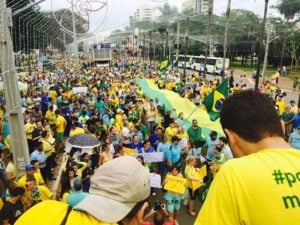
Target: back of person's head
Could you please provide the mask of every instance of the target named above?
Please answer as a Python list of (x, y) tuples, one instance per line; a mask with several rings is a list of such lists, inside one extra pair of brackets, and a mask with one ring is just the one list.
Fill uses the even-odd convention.
[(233, 131), (246, 141), (253, 143), (258, 142), (265, 138), (270, 137), (280, 137), (284, 138), (283, 130), (279, 116), (275, 109), (274, 103), (272, 101), (269, 97), (253, 90), (244, 90), (236, 93), (229, 97), (225, 100), (220, 113), (221, 122), (223, 129), (227, 129)]
[(9, 192), (12, 197), (15, 197), (19, 195), (23, 195), (25, 191), (25, 189), (21, 187), (16, 187), (12, 189), (9, 191)]
[(83, 186), (82, 181), (80, 178), (76, 178), (74, 181), (74, 187), (75, 191), (80, 191), (81, 190)]
[(165, 221), (166, 217), (165, 213), (161, 210), (156, 210), (155, 215), (154, 213), (153, 219), (154, 225), (163, 225)]

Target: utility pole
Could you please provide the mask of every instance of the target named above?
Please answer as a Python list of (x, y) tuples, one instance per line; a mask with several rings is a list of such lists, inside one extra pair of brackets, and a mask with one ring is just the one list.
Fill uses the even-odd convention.
[(227, 51), (228, 35), (228, 26), (231, 10), (231, 0), (228, 0), (227, 11), (226, 11), (225, 28), (224, 38), (223, 59), (223, 68), (222, 77), (222, 81), (224, 81), (225, 74), (226, 55)]
[[(180, 41), (180, 20), (178, 20), (177, 25), (177, 38), (176, 43), (177, 41), (176, 46), (176, 60), (180, 59), (179, 58), (179, 54), (180, 48), (179, 49)], [(177, 66), (177, 72), (178, 70), (178, 64)]]
[(186, 79), (186, 69), (187, 53), (188, 44), (189, 34), (189, 18), (187, 18), (186, 30), (185, 45), (185, 57), (184, 68), (184, 72), (183, 76), (184, 74), (184, 79)]
[(272, 29), (270, 24), (268, 22), (267, 27), (267, 34), (266, 47), (264, 57), (263, 68), (262, 72), (263, 80), (262, 78), (262, 83), (265, 83), (265, 76), (267, 64), (268, 54), (270, 41), (270, 37)]
[(258, 59), (257, 66), (255, 81), (255, 90), (258, 90), (259, 83), (259, 79), (260, 73), (261, 62), (263, 59), (264, 50), (263, 47), (263, 43), (265, 28), (267, 16), (268, 6), (269, 0), (265, 0), (265, 4), (263, 20), (262, 22), (260, 34), (258, 43), (259, 49)]
[[(10, 131), (12, 151), (14, 160), (16, 173), (18, 177), (24, 173), (25, 165), (29, 163), (29, 154), (27, 142), (25, 136), (24, 123), (21, 105), (20, 94), (16, 77), (14, 65), (14, 60), (12, 42), (10, 33), (9, 28), (12, 24), (8, 24), (9, 19), (6, 7), (0, 11), (0, 53), (6, 57), (1, 57), (1, 63), (5, 97), (8, 120), (11, 131)], [(6, 6), (6, 0), (0, 0), (0, 5)]]
[(151, 66), (151, 55), (150, 54), (152, 46), (152, 31), (149, 31), (149, 41), (150, 39), (149, 44), (148, 55), (150, 63), (150, 68)]
[(74, 43), (72, 44), (74, 44), (73, 48), (75, 61), (76, 68), (76, 72), (79, 72), (79, 61), (78, 50), (77, 37), (76, 24), (75, 17), (74, 0), (72, 0), (71, 5), (72, 3), (72, 17), (73, 33), (73, 39)]
[(207, 72), (207, 63), (208, 47), (210, 50), (211, 36), (211, 23), (213, 10), (213, 6), (214, 2), (213, 0), (209, 0), (208, 18), (208, 19), (207, 36), (205, 53), (204, 70), (203, 76), (205, 79)]

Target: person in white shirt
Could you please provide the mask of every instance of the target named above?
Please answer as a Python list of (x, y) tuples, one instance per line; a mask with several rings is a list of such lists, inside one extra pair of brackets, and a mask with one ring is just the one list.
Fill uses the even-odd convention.
[(228, 159), (232, 159), (233, 157), (230, 147), (229, 147), (227, 138), (223, 136), (224, 137), (219, 137), (220, 145), (222, 148), (222, 150), (225, 154), (227, 158)]

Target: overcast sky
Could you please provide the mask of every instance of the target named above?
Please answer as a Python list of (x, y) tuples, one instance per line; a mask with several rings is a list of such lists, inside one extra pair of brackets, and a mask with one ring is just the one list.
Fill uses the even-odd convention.
[[(144, 4), (149, 5), (153, 5), (159, 7), (165, 2), (177, 7), (181, 10), (182, 6), (183, 0), (165, 0), (167, 1), (159, 0), (73, 0), (75, 2), (81, 2), (83, 6), (85, 2), (98, 2), (94, 3), (93, 7), (97, 7), (101, 6), (102, 2), (107, 2), (107, 6), (101, 10), (90, 14), (90, 19), (91, 23), (90, 31), (92, 32), (96, 31), (98, 33), (105, 32), (116, 29), (121, 29), (125, 26), (129, 24), (129, 16), (133, 15), (137, 7)], [(261, 16), (263, 15), (264, 7), (264, 0), (232, 0), (232, 9), (247, 9), (252, 11)], [(70, 8), (70, 3), (72, 0), (47, 0), (40, 5), (43, 10), (55, 10), (63, 8)], [(214, 0), (214, 13), (221, 14), (225, 12), (227, 5), (227, 0)], [(269, 0), (269, 6), (274, 5), (280, 0)], [(269, 8), (269, 14), (277, 14), (276, 10)]]

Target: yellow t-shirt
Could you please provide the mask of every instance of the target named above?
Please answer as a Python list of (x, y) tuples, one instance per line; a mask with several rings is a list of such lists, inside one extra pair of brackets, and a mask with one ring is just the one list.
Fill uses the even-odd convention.
[(32, 138), (32, 133), (35, 127), (36, 127), (35, 123), (31, 124), (33, 123), (26, 123), (25, 126), (26, 139), (27, 139), (31, 140)]
[(247, 225), (257, 225), (264, 224), (281, 225), (285, 224), (288, 225), (297, 224), (300, 219), (300, 178), (299, 174), (300, 170), (299, 164), (300, 160), (300, 152), (294, 149), (266, 149), (253, 154), (237, 159), (230, 160), (224, 164), (215, 178), (208, 192), (208, 195), (196, 220), (194, 225), (238, 225), (242, 224)]
[(280, 115), (282, 115), (285, 110), (285, 102), (283, 101), (276, 101), (276, 106), (277, 104)]
[[(28, 210), (16, 221), (15, 225), (22, 225), (26, 224), (37, 225), (61, 225), (67, 213), (68, 207), (66, 203), (50, 200), (39, 203)], [(85, 224), (92, 225), (118, 225), (113, 223), (105, 223), (98, 220), (87, 213), (79, 211), (72, 210), (67, 218), (65, 225), (81, 225)]]
[(55, 152), (54, 146), (46, 139), (42, 138), (40, 140), (43, 144), (43, 150), (46, 155), (49, 156), (54, 152)]
[(79, 127), (75, 128), (75, 129), (71, 131), (70, 136), (74, 136), (80, 134), (85, 134), (85, 130), (82, 128)]
[(54, 111), (48, 110), (47, 109), (45, 116), (46, 119), (50, 125), (54, 125), (56, 121), (56, 116)]
[(174, 127), (173, 128), (171, 127), (167, 127), (165, 131), (165, 135), (167, 136), (167, 140), (170, 141), (171, 141), (171, 138), (176, 135), (177, 135), (177, 133), (178, 129)]
[(61, 133), (64, 132), (66, 125), (66, 121), (64, 117), (60, 115), (58, 115), (56, 119), (56, 131), (57, 133)]
[(58, 96), (56, 91), (55, 90), (51, 90), (50, 89), (49, 94), (51, 97), (52, 103), (55, 104), (56, 104), (57, 100), (57, 96)]
[[(45, 184), (45, 183), (40, 173), (36, 172), (34, 174), (34, 178), (36, 182), (36, 185), (41, 185)], [(17, 186), (21, 187), (25, 189), (26, 181), (27, 177), (26, 179), (26, 175), (22, 176), (19, 180), (18, 179)]]
[(195, 168), (195, 167), (188, 165), (186, 165), (184, 173), (187, 180), (187, 184), (186, 182), (187, 187), (192, 188), (193, 188), (192, 184), (192, 180), (188, 179), (189, 176), (196, 177), (197, 177), (197, 172)]

